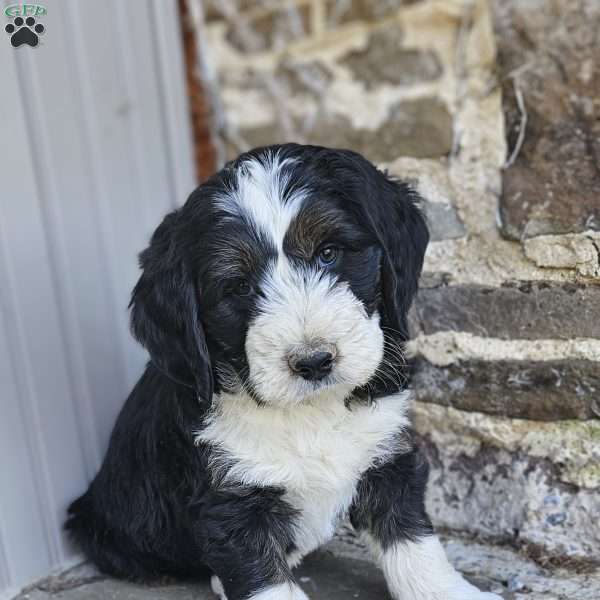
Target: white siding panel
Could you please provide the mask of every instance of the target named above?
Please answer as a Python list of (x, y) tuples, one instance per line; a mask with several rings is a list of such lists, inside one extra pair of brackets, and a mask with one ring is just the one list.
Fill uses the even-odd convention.
[(12, 48), (5, 38), (0, 45), (0, 218), (0, 598), (75, 556), (61, 530), (67, 504), (81, 492), (99, 467), (116, 414), (147, 359), (129, 335), (127, 307), (130, 290), (138, 276), (137, 255), (164, 214), (182, 203), (194, 186), (191, 142), (176, 1), (132, 1), (56, 0), (43, 3), (49, 12), (42, 20), (47, 29), (38, 48)]

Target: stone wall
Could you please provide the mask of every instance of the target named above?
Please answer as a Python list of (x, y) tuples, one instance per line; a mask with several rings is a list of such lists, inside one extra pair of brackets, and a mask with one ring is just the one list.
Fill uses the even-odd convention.
[(415, 337), (409, 348), (417, 361), (415, 423), (433, 467), (427, 502), (436, 524), (527, 548), (537, 557), (600, 558), (600, 420), (600, 62), (599, 58), (600, 4), (595, 0), (375, 0), (371, 1), (307, 0), (260, 2), (223, 0), (206, 5), (206, 44), (218, 74), (225, 127), (219, 133), (229, 155), (263, 143), (297, 141), (353, 148), (416, 186), (427, 200), (425, 210), (433, 232), (420, 291), (411, 317)]

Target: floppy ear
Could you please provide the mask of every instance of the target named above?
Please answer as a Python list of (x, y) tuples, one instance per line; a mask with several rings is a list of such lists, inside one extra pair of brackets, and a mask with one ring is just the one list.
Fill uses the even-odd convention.
[(417, 290), (425, 253), (429, 238), (429, 233), (425, 219), (419, 207), (422, 198), (405, 183), (393, 179), (377, 170), (376, 196), (368, 209), (372, 226), (383, 249), (382, 268), (382, 297), (384, 318), (391, 327), (399, 332), (403, 340), (408, 338), (407, 315)]
[(179, 215), (175, 212), (167, 215), (153, 235), (149, 247), (140, 254), (140, 265), (143, 272), (133, 291), (130, 304), (132, 332), (139, 342), (146, 347), (155, 366), (173, 380), (196, 389), (199, 396), (207, 402), (211, 401), (213, 389), (212, 370), (203, 329), (200, 321), (196, 289), (190, 272), (176, 238)]
[(360, 157), (360, 165), (356, 162), (359, 155), (355, 155), (351, 158), (358, 169), (362, 182), (359, 193), (363, 216), (375, 235), (383, 251), (382, 262), (382, 322), (397, 332), (395, 336), (404, 340), (408, 339), (407, 313), (418, 288), (418, 283), (429, 238), (429, 234), (425, 219), (419, 208), (420, 196), (405, 183), (394, 179), (374, 167), (371, 163)]

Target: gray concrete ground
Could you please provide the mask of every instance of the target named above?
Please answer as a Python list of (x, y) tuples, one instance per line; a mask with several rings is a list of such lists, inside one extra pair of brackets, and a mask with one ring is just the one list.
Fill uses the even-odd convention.
[[(490, 546), (459, 538), (445, 538), (444, 542), (452, 562), (481, 588), (499, 593), (506, 600), (600, 600), (600, 572), (580, 574), (560, 568), (550, 571), (521, 556), (513, 550), (502, 547)], [(389, 600), (382, 574), (370, 561), (364, 550), (351, 536), (343, 533), (320, 551), (308, 557), (296, 571), (297, 579), (312, 600)], [(207, 582), (191, 584), (174, 582), (152, 585), (142, 585), (119, 581), (102, 576), (86, 563), (41, 581), (22, 593), (13, 600), (216, 600)]]

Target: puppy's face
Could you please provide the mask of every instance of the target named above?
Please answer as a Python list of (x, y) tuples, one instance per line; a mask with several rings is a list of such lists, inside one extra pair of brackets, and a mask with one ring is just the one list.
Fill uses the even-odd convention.
[[(401, 374), (398, 344), (406, 337), (405, 314), (416, 285), (427, 237), (422, 219), (412, 203), (409, 190), (391, 182), (357, 154), (291, 145), (254, 151), (233, 162), (193, 194), (169, 228), (169, 247), (162, 247), (162, 260), (168, 255), (179, 263), (178, 282), (161, 291), (161, 297), (181, 293), (184, 286), (191, 285), (179, 310), (195, 312), (188, 324), (180, 313), (180, 347), (201, 344), (197, 356), (184, 356), (175, 369), (182, 379), (197, 368), (193, 361), (206, 362), (199, 377), (201, 386), (211, 379), (218, 391), (249, 394), (259, 402), (274, 405), (290, 405), (306, 401), (324, 401), (331, 395), (346, 397), (358, 388), (374, 392), (382, 384), (397, 388)], [(133, 292), (133, 330), (150, 349), (146, 310), (141, 323), (136, 317), (137, 292)], [(151, 258), (152, 244), (141, 263), (159, 260), (158, 249)], [(389, 229), (406, 239), (388, 243)], [(397, 280), (403, 269), (407, 281)], [(162, 366), (168, 370), (173, 366), (163, 360)], [(397, 246), (405, 249), (396, 257)], [(382, 198), (387, 193), (398, 197)], [(402, 266), (392, 261), (407, 261)]]
[(222, 387), (231, 391), (246, 390), (262, 402), (281, 405), (299, 402), (337, 388), (347, 394), (357, 387), (365, 385), (374, 374), (382, 360), (384, 343), (378, 310), (382, 251), (375, 238), (324, 178), (303, 176), (300, 158), (280, 158), (276, 153), (268, 153), (241, 163), (235, 170), (229, 189), (225, 188), (213, 200), (214, 227), (207, 234), (206, 264), (199, 282), (201, 311), (218, 379)]

